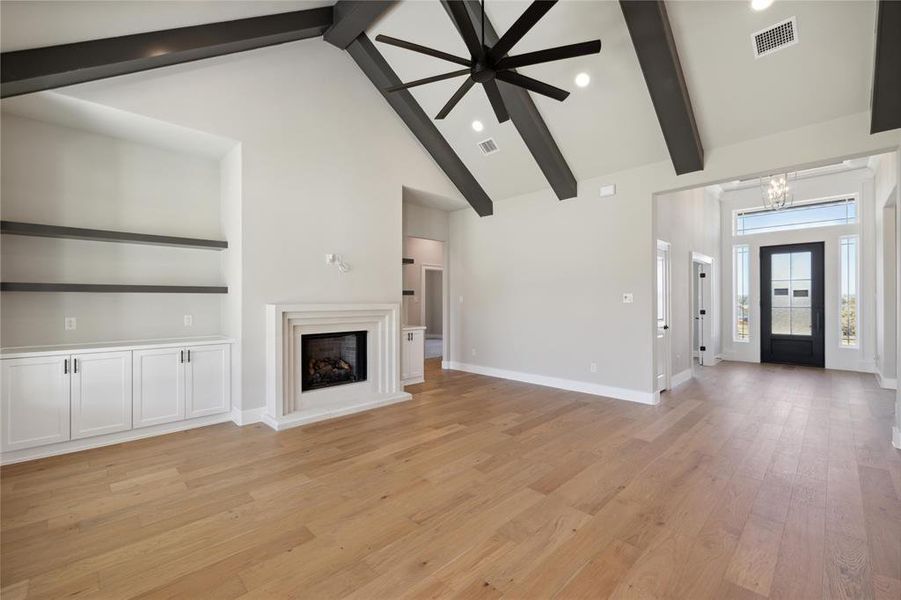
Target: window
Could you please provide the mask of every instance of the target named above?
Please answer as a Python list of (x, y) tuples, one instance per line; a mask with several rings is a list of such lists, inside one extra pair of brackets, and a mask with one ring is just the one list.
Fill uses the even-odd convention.
[(745, 342), (749, 341), (749, 315), (750, 307), (749, 303), (750, 277), (750, 254), (748, 245), (735, 245), (733, 249), (733, 262), (734, 318), (733, 337), (734, 341)]
[(840, 293), (840, 346), (845, 347), (855, 347), (859, 344), (857, 334), (858, 328), (858, 316), (857, 307), (858, 303), (857, 290), (858, 277), (857, 260), (857, 252), (858, 240), (857, 236), (847, 236), (840, 239), (840, 266), (841, 270)]
[(833, 199), (803, 204), (777, 211), (762, 209), (752, 209), (736, 211), (734, 217), (734, 227), (735, 235), (742, 235), (829, 226), (853, 224), (857, 222), (856, 201), (855, 197), (846, 197), (839, 199)]

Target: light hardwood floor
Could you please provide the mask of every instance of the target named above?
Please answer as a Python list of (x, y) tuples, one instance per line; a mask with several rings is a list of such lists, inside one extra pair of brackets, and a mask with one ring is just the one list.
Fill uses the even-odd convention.
[(901, 454), (889, 446), (893, 393), (879, 390), (870, 375), (722, 362), (651, 407), (429, 367), (427, 383), (413, 387), (414, 401), (277, 434), (262, 425), (239, 428), (229, 424), (2, 468), (2, 600), (28, 597), (165, 598), (499, 598), (878, 598), (901, 599)]

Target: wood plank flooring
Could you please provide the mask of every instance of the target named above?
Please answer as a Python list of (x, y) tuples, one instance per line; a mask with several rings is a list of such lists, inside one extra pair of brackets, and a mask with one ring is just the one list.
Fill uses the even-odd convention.
[(878, 389), (870, 375), (810, 369), (730, 363), (700, 370), (698, 378), (664, 395), (662, 405), (652, 407), (452, 371), (429, 364), (427, 383), (413, 387), (414, 401), (276, 434), (261, 424), (241, 428), (227, 424), (7, 467), (1, 470), (0, 581), (3, 600), (22, 598), (446, 598), (567, 598), (804, 599), (835, 598), (899, 600), (901, 591), (901, 453), (889, 446), (893, 393)]

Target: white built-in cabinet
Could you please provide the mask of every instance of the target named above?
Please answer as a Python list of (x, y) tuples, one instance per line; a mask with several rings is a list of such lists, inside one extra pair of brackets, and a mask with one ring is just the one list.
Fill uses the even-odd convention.
[(69, 360), (67, 356), (43, 356), (2, 360), (2, 381), (2, 442), (2, 451), (15, 450), (70, 440), (70, 391), (68, 367)]
[(67, 355), (40, 351), (36, 357), (24, 352), (0, 360), (0, 427), (0, 449), (5, 452), (32, 448), (224, 413), (230, 411), (230, 344), (205, 344), (166, 347), (136, 347), (128, 350), (91, 351), (72, 350)]
[(131, 390), (132, 372), (131, 351), (84, 353), (72, 355), (70, 364), (71, 372), (70, 386), (71, 392), (71, 438), (76, 439), (129, 430), (132, 426), (132, 395)]
[(424, 382), (424, 353), (425, 327), (418, 326), (402, 327), (401, 334), (401, 378), (403, 386)]

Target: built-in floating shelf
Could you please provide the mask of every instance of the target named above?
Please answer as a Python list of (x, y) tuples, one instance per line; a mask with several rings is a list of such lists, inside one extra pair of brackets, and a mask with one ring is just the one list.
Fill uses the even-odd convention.
[(17, 292), (77, 292), (100, 293), (168, 293), (191, 294), (227, 294), (229, 289), (225, 286), (197, 286), (163, 285), (106, 284), (51, 283), (9, 282), (1, 282), (0, 291)]
[(86, 240), (122, 243), (169, 246), (218, 250), (228, 249), (228, 241), (179, 237), (127, 232), (59, 226), (9, 221), (0, 221), (0, 232), (9, 235)]
[(410, 296), (414, 295), (414, 290), (403, 290), (402, 293), (405, 296)]
[(409, 264), (414, 264), (414, 259), (412, 258), (402, 258), (402, 264), (406, 265)]

